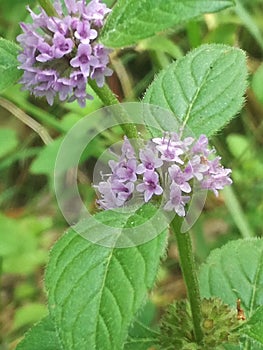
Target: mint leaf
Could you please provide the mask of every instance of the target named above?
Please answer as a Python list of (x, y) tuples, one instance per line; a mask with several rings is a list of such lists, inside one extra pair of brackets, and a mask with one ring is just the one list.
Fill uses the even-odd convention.
[(183, 22), (188, 21), (205, 13), (209, 13), (216, 12), (233, 5), (235, 1), (231, 0), (181, 0), (173, 1), (175, 0), (143, 0), (118, 0), (107, 20), (102, 32), (101, 41), (106, 45), (110, 47), (120, 47), (134, 44), (139, 40), (152, 36), (156, 33), (164, 30)]
[(245, 325), (242, 331), (251, 338), (256, 341), (263, 345), (263, 306), (260, 306), (255, 312)]
[(54, 325), (50, 317), (48, 315), (30, 330), (26, 334), (24, 338), (18, 345), (15, 350), (37, 350), (35, 349), (42, 350), (62, 350), (59, 341), (58, 337), (57, 337)]
[[(244, 310), (248, 323), (244, 324), (244, 328), (247, 324), (251, 325), (251, 333), (251, 338), (260, 340), (263, 336), (258, 334), (261, 330), (262, 325), (256, 323), (261, 314), (262, 310), (258, 309), (262, 304), (262, 294), (263, 288), (262, 284), (263, 276), (263, 239), (243, 239), (232, 241), (228, 243), (220, 249), (216, 249), (211, 253), (206, 262), (200, 269), (199, 276), (201, 293), (203, 297), (210, 297), (215, 296), (219, 297), (226, 303), (235, 308), (238, 297), (242, 302), (241, 306)], [(252, 350), (261, 349), (260, 345), (246, 338), (242, 343), (241, 349)], [(249, 328), (242, 332), (247, 335)], [(258, 310), (259, 314), (252, 315)]]
[(17, 66), (18, 66), (17, 56), (19, 52), (19, 46), (12, 42), (2, 38), (0, 38), (0, 74), (1, 78), (0, 83), (0, 92), (16, 82), (20, 77), (22, 75), (22, 71), (18, 70)]
[(138, 320), (137, 320), (133, 323), (132, 328), (132, 330), (131, 330), (124, 347), (124, 350), (145, 350), (149, 348), (157, 343), (157, 339), (158, 333)]
[(263, 266), (263, 239), (258, 239), (242, 239), (229, 242), (221, 248), (213, 250), (205, 263), (201, 266), (199, 275), (201, 292), (203, 297), (209, 297), (216, 296), (221, 298), (225, 303), (235, 307), (237, 298), (240, 298), (247, 319), (249, 319), (255, 311), (262, 303), (262, 292)]
[[(148, 289), (152, 287), (156, 276), (160, 258), (163, 254), (166, 243), (166, 230), (150, 241), (142, 245), (123, 249), (106, 247), (95, 244), (85, 239), (71, 229), (59, 240), (52, 250), (46, 276), (46, 282), (49, 298), (49, 309), (64, 348), (74, 350), (87, 350), (87, 346), (91, 349), (117, 350), (122, 348), (126, 339), (129, 325), (146, 297)], [(157, 211), (152, 205), (146, 205), (134, 214), (105, 211), (95, 215), (96, 219), (112, 228), (117, 227), (133, 227), (144, 222)], [(94, 221), (88, 219), (80, 224), (88, 232), (95, 232), (99, 229), (94, 226)]]
[(158, 337), (159, 333), (155, 330), (150, 327), (153, 321), (156, 316), (156, 307), (150, 302), (148, 302), (139, 313), (135, 318), (129, 329), (129, 334), (124, 347), (124, 350), (145, 350), (149, 348), (158, 343)]
[[(204, 133), (209, 136), (213, 135), (232, 119), (240, 109), (244, 101), (243, 95), (245, 91), (247, 74), (246, 65), (246, 58), (244, 52), (239, 49), (220, 44), (212, 44), (210, 45), (203, 45), (187, 54), (185, 57), (170, 65), (158, 75), (147, 91), (144, 98), (144, 102), (160, 106), (171, 111), (178, 119), (182, 124), (187, 126), (197, 135)], [(173, 121), (163, 120), (162, 115), (150, 115), (148, 112), (146, 123), (152, 126), (160, 127), (163, 130), (174, 130)]]

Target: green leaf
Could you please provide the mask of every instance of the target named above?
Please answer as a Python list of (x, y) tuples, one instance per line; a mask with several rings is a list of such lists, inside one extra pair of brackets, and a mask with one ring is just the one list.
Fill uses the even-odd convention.
[(36, 325), (29, 331), (26, 334), (24, 338), (18, 345), (16, 348), (16, 350), (59, 350), (61, 349), (58, 337), (57, 337), (54, 325), (50, 317), (48, 315)]
[[(247, 239), (231, 241), (221, 248), (213, 251), (208, 258), (206, 263), (201, 266), (199, 275), (201, 295), (204, 297), (210, 297), (215, 296), (219, 297), (226, 303), (235, 308), (237, 298), (241, 298), (241, 307), (244, 309), (245, 315), (248, 320), (252, 317), (253, 324), (253, 314), (262, 304), (263, 287), (262, 283), (263, 277), (263, 239)], [(241, 349), (254, 350), (262, 348), (248, 339), (244, 339)]]
[(0, 83), (0, 92), (7, 88), (9, 86), (15, 83), (19, 79), (22, 74), (22, 71), (17, 68), (18, 65), (17, 56), (19, 52), (19, 46), (12, 42), (4, 39), (0, 37), (0, 74), (1, 78)]
[(15, 149), (18, 144), (18, 141), (16, 133), (13, 129), (11, 129), (4, 128), (0, 130), (0, 157), (2, 157), (9, 153), (11, 151)]
[(156, 332), (139, 321), (135, 321), (133, 325), (134, 329), (133, 335), (129, 335), (125, 344), (124, 349), (125, 350), (145, 350), (149, 348), (157, 343), (157, 339), (158, 333)]
[(234, 4), (232, 0), (182, 0), (165, 0), (119, 0), (114, 7), (105, 24), (101, 37), (101, 41), (106, 45), (110, 47), (120, 47), (134, 44), (139, 40), (152, 36), (156, 33), (197, 17), (205, 13), (217, 12)]
[[(219, 44), (213, 44), (209, 45), (203, 45), (187, 54), (185, 57), (170, 65), (158, 75), (147, 91), (144, 98), (144, 102), (160, 106), (173, 112), (183, 126), (187, 125), (197, 136), (203, 133), (209, 136), (213, 135), (232, 119), (240, 109), (244, 101), (243, 95), (245, 91), (247, 74), (246, 65), (246, 58), (244, 52), (239, 49)], [(162, 118), (162, 114), (158, 115), (152, 115), (148, 113), (146, 123), (152, 126), (155, 125), (163, 130), (173, 130), (176, 123)]]
[(263, 345), (263, 306), (260, 306), (255, 312), (245, 325), (243, 329), (242, 328), (243, 333), (244, 333), (251, 338), (256, 341)]
[(257, 308), (262, 305), (263, 286), (261, 282), (263, 278), (263, 239), (258, 239), (242, 239), (229, 242), (221, 248), (213, 250), (208, 258), (206, 263), (201, 266), (199, 274), (201, 293), (203, 297), (219, 296), (225, 303), (235, 307), (237, 298), (240, 298), (247, 318), (251, 317)]
[[(166, 230), (150, 241), (142, 245), (126, 248), (111, 248), (95, 244), (85, 239), (71, 229), (60, 239), (52, 250), (46, 276), (46, 282), (49, 298), (49, 306), (50, 312), (63, 345), (66, 349), (77, 350), (87, 350), (87, 343), (90, 349), (118, 350), (122, 348), (126, 339), (129, 325), (146, 297), (147, 290), (153, 286), (159, 264), (160, 257), (163, 255), (166, 242)], [(108, 235), (101, 227), (102, 222), (115, 232), (117, 228), (130, 228), (148, 222), (149, 218), (156, 213), (156, 209), (150, 205), (146, 205), (133, 215), (116, 211), (104, 211), (81, 223), (84, 230), (83, 235), (96, 232), (100, 235)]]
[(129, 330), (129, 335), (124, 346), (124, 350), (145, 350), (156, 344), (158, 342), (157, 338), (159, 334), (157, 331), (153, 330), (150, 326), (156, 314), (155, 306), (149, 302), (144, 306), (143, 310), (140, 310), (139, 315), (136, 317)]

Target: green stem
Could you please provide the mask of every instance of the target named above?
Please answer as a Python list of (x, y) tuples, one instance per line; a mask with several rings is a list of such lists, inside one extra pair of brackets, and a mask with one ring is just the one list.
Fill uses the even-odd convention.
[(38, 0), (38, 1), (40, 5), (44, 10), (48, 16), (50, 16), (59, 17), (59, 16), (52, 4), (49, 0)]
[(106, 106), (115, 105), (119, 105), (119, 113), (116, 113), (115, 116), (118, 122), (123, 130), (124, 134), (129, 138), (134, 138), (138, 139), (139, 135), (136, 126), (132, 123), (124, 109), (121, 106), (121, 105), (116, 97), (106, 83), (103, 87), (100, 88), (95, 81), (90, 79), (89, 84), (94, 91), (98, 96), (104, 104)]
[(192, 247), (191, 237), (189, 232), (185, 233), (180, 233), (181, 220), (176, 216), (171, 224), (172, 231), (174, 232), (177, 242), (177, 246), (180, 260), (180, 264), (186, 287), (191, 309), (195, 338), (197, 343), (201, 342), (203, 338), (203, 332), (201, 326), (202, 319), (201, 306), (201, 300), (198, 281), (196, 271), (196, 267)]

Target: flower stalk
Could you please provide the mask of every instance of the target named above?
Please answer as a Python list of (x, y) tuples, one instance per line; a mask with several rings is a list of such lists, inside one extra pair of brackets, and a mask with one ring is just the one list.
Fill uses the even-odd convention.
[(171, 228), (176, 238), (180, 261), (180, 264), (183, 276), (187, 291), (188, 298), (190, 303), (194, 330), (195, 339), (197, 343), (201, 342), (203, 338), (203, 333), (201, 325), (202, 320), (201, 301), (198, 279), (197, 278), (196, 267), (192, 247), (191, 237), (189, 232), (185, 233), (180, 233), (181, 220), (177, 215), (173, 220), (171, 224)]
[(89, 84), (93, 90), (101, 100), (104, 104), (105, 106), (118, 105), (119, 105), (119, 113), (115, 113), (115, 117), (118, 122), (119, 122), (122, 129), (124, 133), (128, 138), (133, 139), (138, 139), (139, 137), (137, 129), (135, 124), (131, 123), (127, 115), (122, 107), (119, 103), (118, 99), (106, 83), (103, 87), (99, 87), (95, 81), (91, 79), (89, 79)]

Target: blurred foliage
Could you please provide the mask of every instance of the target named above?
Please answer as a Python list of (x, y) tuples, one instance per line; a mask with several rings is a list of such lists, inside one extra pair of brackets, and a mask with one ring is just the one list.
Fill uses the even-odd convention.
[[(96, 97), (82, 110), (76, 103), (68, 104), (56, 104), (51, 107), (42, 99), (35, 99), (26, 92), (20, 92), (20, 85), (3, 90), (1, 96), (41, 124), (48, 133), (53, 141), (45, 145), (39, 135), (19, 120), (0, 103), (0, 285), (0, 350), (14, 349), (25, 329), (39, 320), (46, 314), (45, 299), (43, 291), (43, 270), (48, 258), (48, 250), (67, 226), (59, 211), (52, 188), (53, 168), (57, 151), (65, 133), (79, 120), (102, 106), (101, 101)], [(243, 235), (235, 221), (241, 216), (255, 236), (262, 236), (263, 198), (263, 63), (263, 0), (237, 0), (237, 7), (228, 9), (216, 14), (209, 14), (185, 25), (179, 25), (152, 38), (144, 40), (129, 48), (113, 51), (111, 55), (112, 66), (115, 72), (108, 82), (113, 91), (119, 96), (120, 101), (131, 101), (142, 98), (147, 87), (158, 71), (200, 44), (217, 42), (240, 47), (247, 52), (250, 81), (247, 92), (246, 102), (240, 116), (234, 120), (219, 134), (211, 140), (223, 159), (224, 165), (233, 169), (233, 193), (241, 209), (235, 217), (225, 205), (226, 200), (222, 194), (218, 199), (209, 194), (204, 212), (193, 229), (197, 259), (199, 263), (203, 262), (211, 250)], [(165, 304), (186, 295), (178, 266), (178, 258), (174, 239), (170, 237), (170, 246), (167, 259), (159, 274), (159, 281), (151, 298), (155, 306), (151, 320), (157, 320)], [(96, 138), (83, 155), (80, 168), (80, 192), (89, 209), (94, 210), (94, 191), (90, 188), (92, 169), (97, 159), (106, 147), (120, 139), (120, 130), (114, 130)], [(26, 5), (36, 6), (37, 0), (0, 0), (0, 36), (13, 41), (20, 32), (19, 22), (27, 19)], [(90, 116), (90, 128), (97, 128)], [(113, 4), (114, 0), (108, 0), (107, 4)]]

